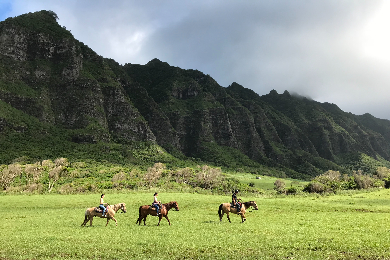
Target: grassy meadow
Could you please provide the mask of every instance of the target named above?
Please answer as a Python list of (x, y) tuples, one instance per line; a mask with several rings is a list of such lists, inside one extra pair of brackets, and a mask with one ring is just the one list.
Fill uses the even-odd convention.
[[(274, 189), (275, 185), (276, 184), (274, 184), (277, 179), (282, 179), (276, 177), (263, 175), (256, 175), (248, 173), (237, 173), (235, 174), (228, 174), (228, 176), (233, 177), (239, 180), (240, 183), (248, 184), (252, 183), (254, 187), (265, 191), (269, 191)], [(299, 187), (302, 188), (307, 184), (310, 182), (306, 181), (302, 181), (300, 180), (283, 178), (282, 180), (285, 184), (287, 188), (293, 186)]]
[(163, 219), (160, 226), (156, 226), (158, 218), (148, 216), (146, 226), (136, 224), (139, 206), (152, 203), (153, 191), (147, 193), (135, 192), (111, 194), (106, 194), (105, 201), (112, 204), (126, 202), (128, 213), (117, 213), (118, 227), (112, 221), (105, 227), (106, 219), (95, 218), (92, 227), (81, 227), (86, 207), (97, 206), (100, 194), (72, 195), (8, 195), (0, 196), (1, 204), (0, 213), (2, 217), (0, 260), (20, 259), (235, 259), (390, 259), (390, 225), (390, 190), (367, 192), (357, 192), (328, 196), (311, 195), (307, 196), (286, 196), (242, 197), (243, 201), (256, 200), (260, 210), (247, 212), (247, 221), (241, 225), (239, 216), (231, 215), (232, 224), (228, 222), (225, 215), (223, 221), (219, 221), (217, 211), (220, 203), (230, 201), (230, 196), (181, 193), (160, 193), (159, 198), (163, 203), (176, 200), (181, 211), (170, 210), (169, 215), (172, 225)]

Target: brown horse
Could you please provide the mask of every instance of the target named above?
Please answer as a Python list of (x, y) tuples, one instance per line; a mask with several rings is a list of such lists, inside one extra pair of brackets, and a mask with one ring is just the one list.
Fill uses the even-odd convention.
[(242, 223), (247, 220), (246, 219), (245, 217), (246, 209), (247, 209), (252, 206), (255, 210), (258, 210), (258, 207), (255, 201), (248, 201), (250, 202), (246, 202), (242, 203), (241, 211), (239, 212), (237, 212), (237, 208), (236, 207), (232, 207), (231, 203), (224, 203), (219, 206), (218, 214), (221, 222), (224, 214), (225, 212), (227, 215), (227, 217), (230, 223), (231, 223), (229, 215), (229, 212), (241, 215)]
[[(168, 218), (168, 212), (171, 208), (175, 208), (176, 211), (179, 211), (179, 207), (177, 202), (175, 201), (171, 201), (171, 202), (163, 204), (162, 205), (159, 211), (160, 215), (158, 215), (159, 219), (158, 226), (160, 225), (160, 220), (161, 222), (162, 217), (165, 217), (169, 223), (169, 225), (171, 225), (170, 221)], [(149, 205), (143, 205), (145, 206), (140, 206), (139, 211), (139, 217), (136, 223), (137, 225), (137, 223), (141, 224), (142, 218), (143, 220), (145, 225), (146, 218), (148, 215), (157, 216), (157, 212), (155, 208), (154, 208)]]
[(127, 212), (126, 208), (125, 203), (117, 203), (119, 204), (112, 205), (108, 205), (107, 207), (107, 211), (105, 217), (102, 217), (102, 212), (97, 212), (95, 211), (95, 207), (91, 208), (88, 208), (85, 212), (85, 217), (84, 221), (81, 226), (85, 226), (89, 219), (90, 223), (90, 226), (92, 226), (92, 222), (94, 217), (96, 216), (102, 218), (107, 218), (107, 221), (106, 226), (107, 226), (110, 219), (113, 219), (116, 223), (116, 227), (117, 225), (117, 221), (114, 217), (115, 213), (120, 209), (125, 213)]

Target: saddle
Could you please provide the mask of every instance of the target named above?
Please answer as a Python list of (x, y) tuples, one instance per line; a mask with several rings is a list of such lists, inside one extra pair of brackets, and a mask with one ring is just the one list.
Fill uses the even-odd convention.
[(98, 213), (102, 213), (102, 211), (99, 207), (95, 207), (94, 210), (94, 211)]
[[(236, 204), (233, 204), (231, 201), (230, 205), (231, 203), (231, 207), (236, 208)], [(242, 207), (242, 203), (240, 202), (237, 203), (241, 206), (239, 207)]]
[[(149, 209), (156, 211), (157, 209), (156, 208), (153, 204), (149, 206)], [(161, 211), (162, 205), (160, 202), (158, 205)]]

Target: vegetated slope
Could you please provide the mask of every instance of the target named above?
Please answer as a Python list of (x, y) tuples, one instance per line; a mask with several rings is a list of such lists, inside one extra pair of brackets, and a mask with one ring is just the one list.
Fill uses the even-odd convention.
[(161, 146), (178, 158), (194, 157), (221, 166), (246, 169), (257, 173), (264, 165), (278, 168), (291, 177), (306, 178), (320, 174), (325, 170), (349, 171), (368, 156), (379, 165), (389, 164), (390, 121), (378, 119), (369, 115), (358, 116), (343, 112), (336, 105), (316, 102), (302, 97), (290, 95), (287, 91), (281, 95), (273, 91), (262, 97), (234, 82), (227, 88), (222, 87), (211, 77), (196, 70), (185, 70), (155, 59), (145, 65), (129, 64), (121, 65), (111, 59), (105, 59), (74, 38), (71, 33), (57, 23), (55, 12), (41, 11), (7, 19), (0, 24), (0, 143), (4, 148), (0, 153), (0, 162), (8, 162), (17, 157), (26, 156), (42, 159), (46, 157), (94, 157), (120, 161), (135, 160), (129, 153), (140, 143)]
[(0, 23), (0, 107), (0, 129), (2, 133), (1, 141), (5, 149), (2, 153), (1, 162), (25, 155), (34, 156), (34, 146), (38, 146), (42, 152), (38, 152), (35, 156), (50, 154), (51, 150), (59, 150), (57, 154), (71, 151), (76, 148), (75, 144), (95, 144), (99, 142), (111, 143), (116, 142), (124, 143), (140, 141), (145, 142), (154, 142), (155, 138), (143, 117), (133, 105), (120, 83), (102, 57), (98, 55), (84, 44), (74, 39), (70, 32), (58, 25), (55, 13), (48, 11), (43, 11), (6, 19)]

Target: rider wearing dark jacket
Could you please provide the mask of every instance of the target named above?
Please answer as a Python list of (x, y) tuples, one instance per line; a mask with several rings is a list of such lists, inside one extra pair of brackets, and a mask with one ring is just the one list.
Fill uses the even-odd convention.
[(237, 214), (240, 214), (241, 208), (241, 204), (237, 201), (241, 200), (237, 198), (237, 193), (240, 191), (236, 190), (235, 190), (232, 195), (232, 205), (237, 207)]

